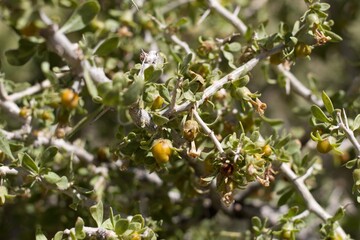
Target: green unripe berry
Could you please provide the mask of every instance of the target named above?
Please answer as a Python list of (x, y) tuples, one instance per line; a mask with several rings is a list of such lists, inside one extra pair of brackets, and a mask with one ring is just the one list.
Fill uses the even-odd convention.
[(319, 152), (322, 153), (327, 153), (333, 149), (333, 147), (330, 143), (328, 139), (323, 139), (325, 140), (322, 140), (317, 143), (317, 147), (316, 147)]

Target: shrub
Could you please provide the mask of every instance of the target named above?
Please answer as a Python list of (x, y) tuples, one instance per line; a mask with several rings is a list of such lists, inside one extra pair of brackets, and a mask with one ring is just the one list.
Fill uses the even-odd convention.
[(359, 84), (355, 53), (358, 47), (356, 14), (360, 8), (356, 1), (338, 1), (330, 4), (315, 0), (295, 1), (228, 1), (208, 0), (172, 1), (153, 0), (121, 1), (23, 0), (19, 1), (3, 1), (1, 5), (2, 65), (0, 80), (0, 169), (1, 239), (10, 239), (115, 239), (308, 239), (313, 238), (342, 239), (359, 237), (358, 203), (360, 199), (360, 144), (357, 138), (360, 126)]

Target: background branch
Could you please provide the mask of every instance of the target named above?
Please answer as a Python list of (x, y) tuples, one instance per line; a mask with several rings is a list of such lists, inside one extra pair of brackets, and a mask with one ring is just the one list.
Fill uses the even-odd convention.
[(208, 3), (209, 7), (213, 9), (218, 13), (225, 19), (233, 25), (241, 34), (245, 34), (247, 30), (247, 28), (245, 24), (235, 15), (225, 8), (216, 0), (208, 0)]
[(291, 88), (293, 89), (295, 93), (307, 100), (321, 107), (322, 105), (323, 107), (323, 102), (316, 96), (306, 87), (289, 71), (281, 64), (279, 64), (276, 68), (279, 72), (285, 76), (290, 83)]

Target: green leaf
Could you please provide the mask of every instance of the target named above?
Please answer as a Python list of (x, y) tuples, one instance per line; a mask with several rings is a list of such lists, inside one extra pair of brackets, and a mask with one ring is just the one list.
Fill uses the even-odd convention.
[(69, 188), (69, 184), (68, 180), (66, 176), (62, 176), (60, 180), (60, 182), (59, 180), (56, 184), (59, 190), (65, 190)]
[(62, 240), (63, 238), (63, 231), (60, 231), (56, 233), (53, 239), (54, 240)]
[(71, 16), (62, 27), (59, 31), (63, 33), (69, 33), (80, 30), (87, 26), (100, 10), (100, 6), (98, 2), (94, 0), (90, 0), (82, 4), (75, 10)]
[(8, 194), (8, 188), (7, 190), (6, 186), (0, 186), (0, 205), (1, 207), (4, 203), (5, 205), (6, 197)]
[(11, 151), (10, 147), (9, 142), (5, 136), (0, 132), (0, 151), (1, 151), (9, 157), (14, 161), (15, 161), (15, 159)]
[(325, 114), (321, 109), (321, 108), (315, 105), (314, 104), (311, 108), (312, 115), (318, 120), (320, 120), (322, 122), (326, 122), (331, 123), (331, 121)]
[(138, 214), (134, 216), (133, 217), (131, 220), (131, 222), (137, 222), (141, 224), (141, 228), (143, 228), (145, 224), (145, 221), (143, 217), (141, 216), (143, 215)]
[(348, 160), (350, 161), (346, 162), (345, 167), (349, 169), (352, 169), (356, 164), (358, 160), (359, 159), (351, 159), (353, 160)]
[(328, 113), (330, 113), (330, 114), (334, 112), (334, 108), (331, 100), (325, 92), (324, 90), (322, 93), (322, 99), (325, 107)]
[(194, 102), (192, 101), (196, 101), (196, 99), (192, 91), (190, 90), (189, 90), (185, 92), (184, 91), (183, 96), (185, 99)]
[(127, 106), (131, 105), (132, 104), (138, 100), (143, 91), (144, 87), (144, 80), (140, 77), (136, 77), (135, 80), (130, 86), (123, 96), (124, 97), (124, 101), (123, 103)]
[(188, 21), (188, 19), (184, 17), (180, 18), (176, 23), (175, 26), (178, 27), (185, 25)]
[(293, 206), (295, 207), (292, 207), (289, 209), (287, 214), (286, 215), (287, 218), (291, 218), (295, 216), (296, 216), (299, 211), (299, 207), (297, 206)]
[(29, 61), (34, 55), (37, 50), (37, 47), (38, 43), (35, 43), (27, 39), (20, 39), (18, 45), (18, 49), (14, 49), (6, 51), (5, 55), (9, 64), (16, 66), (20, 66), (23, 65)]
[(115, 222), (114, 215), (112, 207), (110, 207), (110, 218), (109, 218), (111, 222), (113, 228), (115, 228)]
[(99, 43), (98, 45), (94, 50), (94, 54), (100, 56), (106, 56), (115, 50), (119, 46), (120, 42), (120, 38), (116, 36), (115, 37), (111, 37), (104, 40)]
[(47, 240), (46, 236), (42, 233), (41, 229), (38, 225), (36, 228), (36, 240)]
[(128, 227), (128, 229), (136, 231), (139, 231), (142, 227), (141, 223), (135, 222), (131, 222)]
[(161, 126), (170, 121), (169, 120), (169, 119), (161, 115), (155, 113), (152, 115), (154, 123), (159, 126)]
[(126, 219), (121, 219), (117, 221), (115, 225), (115, 231), (117, 235), (121, 235), (122, 234), (128, 229), (129, 225), (129, 221)]
[(179, 68), (179, 73), (182, 74), (186, 73), (190, 64), (190, 63), (192, 59), (192, 53), (189, 53), (184, 59), (180, 65)]
[(241, 44), (237, 42), (231, 42), (233, 43), (227, 44), (224, 46), (227, 51), (233, 52), (237, 52), (241, 50)]
[(39, 169), (37, 165), (33, 159), (32, 160), (31, 156), (26, 153), (25, 152), (22, 158), (22, 165), (31, 172), (38, 174), (39, 173)]
[(330, 4), (326, 3), (320, 3), (320, 11), (326, 11), (330, 8)]
[(43, 176), (46, 181), (51, 184), (55, 184), (61, 180), (61, 177), (54, 172), (50, 172), (44, 175)]
[(55, 156), (58, 152), (58, 148), (54, 146), (49, 146), (49, 147), (45, 149), (43, 153), (41, 154), (39, 158), (41, 158), (38, 160), (42, 163), (40, 164), (43, 165), (48, 162), (53, 161)]
[(75, 234), (77, 239), (84, 239), (86, 236), (86, 234), (84, 230), (84, 222), (82, 218), (80, 217), (78, 217), (75, 224)]
[(352, 125), (352, 130), (358, 130), (356, 129), (360, 128), (360, 114), (358, 114), (355, 118)]
[(295, 192), (291, 189), (286, 192), (284, 193), (283, 194), (279, 199), (277, 205), (280, 206), (285, 205), (292, 196), (294, 193)]
[(227, 51), (223, 51), (224, 56), (228, 61), (229, 66), (234, 69), (237, 67), (232, 63), (234, 62), (234, 58), (233, 54)]
[(57, 83), (58, 79), (54, 72), (53, 73), (50, 69), (50, 63), (48, 62), (42, 62), (41, 65), (41, 69), (46, 78), (53, 84), (55, 85)]
[(330, 42), (339, 42), (343, 40), (342, 37), (333, 32), (328, 30), (324, 30), (326, 36), (330, 37), (331, 38)]
[(90, 211), (91, 215), (96, 222), (98, 227), (100, 227), (102, 225), (103, 219), (103, 205), (102, 201), (100, 201), (95, 205), (90, 207)]
[(337, 211), (332, 218), (333, 223), (334, 222), (339, 220), (343, 218), (345, 214), (345, 209), (342, 207), (340, 207)]
[(258, 217), (256, 216), (251, 219), (252, 225), (253, 226), (258, 227), (260, 230), (262, 227), (261, 219)]
[(164, 98), (167, 102), (170, 102), (171, 100), (170, 94), (168, 88), (162, 84), (161, 86), (160, 84), (159, 92), (160, 96)]
[(94, 98), (98, 97), (98, 92), (96, 87), (88, 71), (86, 69), (84, 72), (84, 78), (86, 85), (88, 91), (91, 97)]
[(149, 67), (145, 69), (144, 74), (145, 81), (152, 82), (157, 82), (159, 80), (162, 73), (162, 70), (159, 69), (155, 70), (154, 66), (150, 65), (152, 66), (149, 66)]

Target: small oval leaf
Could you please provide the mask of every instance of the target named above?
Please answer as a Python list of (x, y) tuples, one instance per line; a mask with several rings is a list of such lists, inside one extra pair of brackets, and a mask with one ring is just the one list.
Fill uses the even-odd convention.
[(94, 50), (94, 54), (100, 56), (105, 56), (112, 52), (115, 49), (119, 46), (120, 42), (120, 38), (116, 36), (117, 37), (111, 37), (102, 41), (98, 45)]
[(102, 225), (103, 219), (103, 205), (102, 201), (100, 201), (95, 205), (90, 207), (90, 211), (91, 215), (96, 222), (98, 227), (100, 227)]
[(321, 108), (315, 105), (314, 104), (311, 108), (312, 115), (318, 120), (320, 120), (322, 122), (326, 122), (330, 123), (331, 121), (325, 114), (321, 109)]
[(325, 107), (328, 113), (330, 113), (330, 114), (334, 112), (334, 108), (331, 100), (327, 94), (323, 91), (322, 94), (322, 99)]

